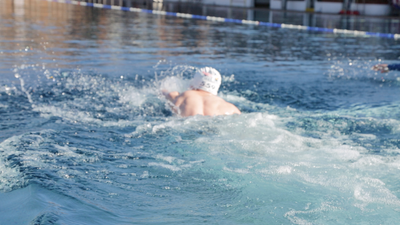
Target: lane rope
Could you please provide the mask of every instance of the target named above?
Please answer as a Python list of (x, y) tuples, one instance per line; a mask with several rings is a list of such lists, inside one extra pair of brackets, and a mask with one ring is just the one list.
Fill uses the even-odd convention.
[(137, 12), (160, 15), (172, 16), (182, 18), (213, 21), (218, 22), (233, 23), (242, 24), (262, 26), (289, 29), (305, 30), (326, 33), (343, 34), (356, 36), (363, 37), (376, 37), (394, 39), (400, 39), (400, 34), (382, 33), (371, 32), (352, 30), (329, 28), (314, 27), (298, 25), (273, 23), (256, 21), (235, 19), (219, 17), (197, 15), (182, 13), (169, 12), (165, 11), (151, 10), (138, 8), (126, 7), (111, 5), (107, 5), (96, 3), (92, 3), (69, 0), (46, 0), (49, 2), (54, 2), (70, 4), (91, 7), (107, 9), (126, 11)]

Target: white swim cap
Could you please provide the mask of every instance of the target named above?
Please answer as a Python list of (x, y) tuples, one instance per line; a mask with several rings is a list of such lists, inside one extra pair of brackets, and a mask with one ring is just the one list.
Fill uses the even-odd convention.
[(197, 70), (193, 78), (190, 83), (190, 88), (193, 89), (198, 89), (206, 91), (211, 93), (212, 94), (217, 95), (219, 87), (220, 87), (221, 83), (221, 76), (219, 72), (215, 69), (210, 67), (205, 67), (198, 70)]

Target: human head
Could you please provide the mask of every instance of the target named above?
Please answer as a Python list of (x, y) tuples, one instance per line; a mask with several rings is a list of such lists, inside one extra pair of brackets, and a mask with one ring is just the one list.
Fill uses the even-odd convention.
[(219, 87), (220, 87), (221, 83), (221, 76), (219, 72), (215, 69), (210, 67), (205, 67), (196, 71), (196, 72), (193, 78), (190, 83), (190, 88), (193, 89), (198, 89), (206, 91), (212, 94), (217, 95)]

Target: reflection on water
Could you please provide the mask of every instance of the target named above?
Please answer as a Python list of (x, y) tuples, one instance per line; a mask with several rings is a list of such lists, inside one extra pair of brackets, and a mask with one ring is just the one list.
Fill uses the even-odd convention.
[[(193, 53), (210, 54), (214, 57), (226, 53), (217, 51), (215, 46), (227, 48), (235, 54), (253, 55), (252, 60), (277, 60), (282, 56), (287, 59), (294, 56), (286, 56), (282, 46), (287, 39), (282, 39), (280, 35), (287, 36), (286, 31), (279, 31), (277, 35), (272, 36), (268, 33), (257, 33), (237, 34), (228, 28), (245, 29), (246, 25), (226, 24), (196, 20), (191, 21), (184, 19), (165, 16), (157, 16), (140, 13), (125, 12), (84, 7), (38, 0), (5, 0), (0, 2), (0, 17), (2, 21), (0, 28), (0, 39), (3, 43), (0, 56), (7, 53), (7, 57), (2, 57), (4, 63), (21, 60), (26, 62), (40, 51), (46, 53), (40, 57), (43, 63), (54, 63), (59, 57), (77, 62), (84, 59), (90, 62), (90, 56), (101, 57), (105, 53), (109, 53), (109, 41), (115, 40), (124, 45), (138, 47), (126, 51), (147, 51), (151, 53), (155, 52), (159, 55), (180, 55), (180, 49), (176, 46), (197, 46), (204, 47), (211, 41), (209, 48), (193, 48)], [(355, 17), (339, 15), (329, 15), (261, 10), (252, 10), (240, 8), (236, 8), (192, 5), (188, 4), (156, 3), (145, 7), (196, 14), (265, 21), (277, 23), (299, 24), (320, 27), (362, 30), (385, 33), (400, 33), (398, 19), (389, 18)], [(297, 41), (305, 31), (293, 31), (288, 34), (294, 36), (292, 47), (308, 49), (298, 56), (306, 59), (312, 56), (318, 58), (318, 49), (323, 49), (324, 55), (327, 50), (334, 57), (340, 51), (351, 56), (352, 52), (347, 52), (347, 48), (338, 50), (330, 45), (310, 48)], [(112, 57), (101, 61), (105, 64), (113, 61), (113, 56), (118, 57), (121, 52), (112, 52)], [(92, 49), (89, 56), (76, 50), (82, 47)], [(138, 27), (145, 27), (144, 33), (130, 32)], [(9, 68), (9, 65), (1, 64), (0, 69)], [(79, 43), (71, 40), (92, 40)], [(256, 31), (270, 28), (255, 27)], [(152, 49), (145, 49), (149, 44), (156, 48)], [(242, 48), (236, 47), (238, 42), (242, 42)], [(179, 26), (169, 26), (173, 24), (183, 24)], [(334, 34), (322, 34), (330, 37)], [(381, 42), (378, 38), (372, 42)], [(213, 32), (209, 31), (213, 26)]]

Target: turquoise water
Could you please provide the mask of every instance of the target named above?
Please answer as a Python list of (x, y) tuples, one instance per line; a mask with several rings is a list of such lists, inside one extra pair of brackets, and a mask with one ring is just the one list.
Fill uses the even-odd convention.
[[(400, 157), (400, 72), (381, 74), (370, 70), (373, 64), (398, 62), (400, 42), (387, 39), (362, 38), (181, 19), (152, 15), (102, 10), (33, 0), (20, 8), (5, 1), (1, 12), (0, 37), (0, 224), (314, 224), (396, 224), (400, 217), (399, 183)], [(194, 69), (210, 65), (221, 72), (223, 81), (219, 96), (241, 108), (243, 115), (181, 118), (173, 114), (159, 92), (160, 88), (183, 91)]]

